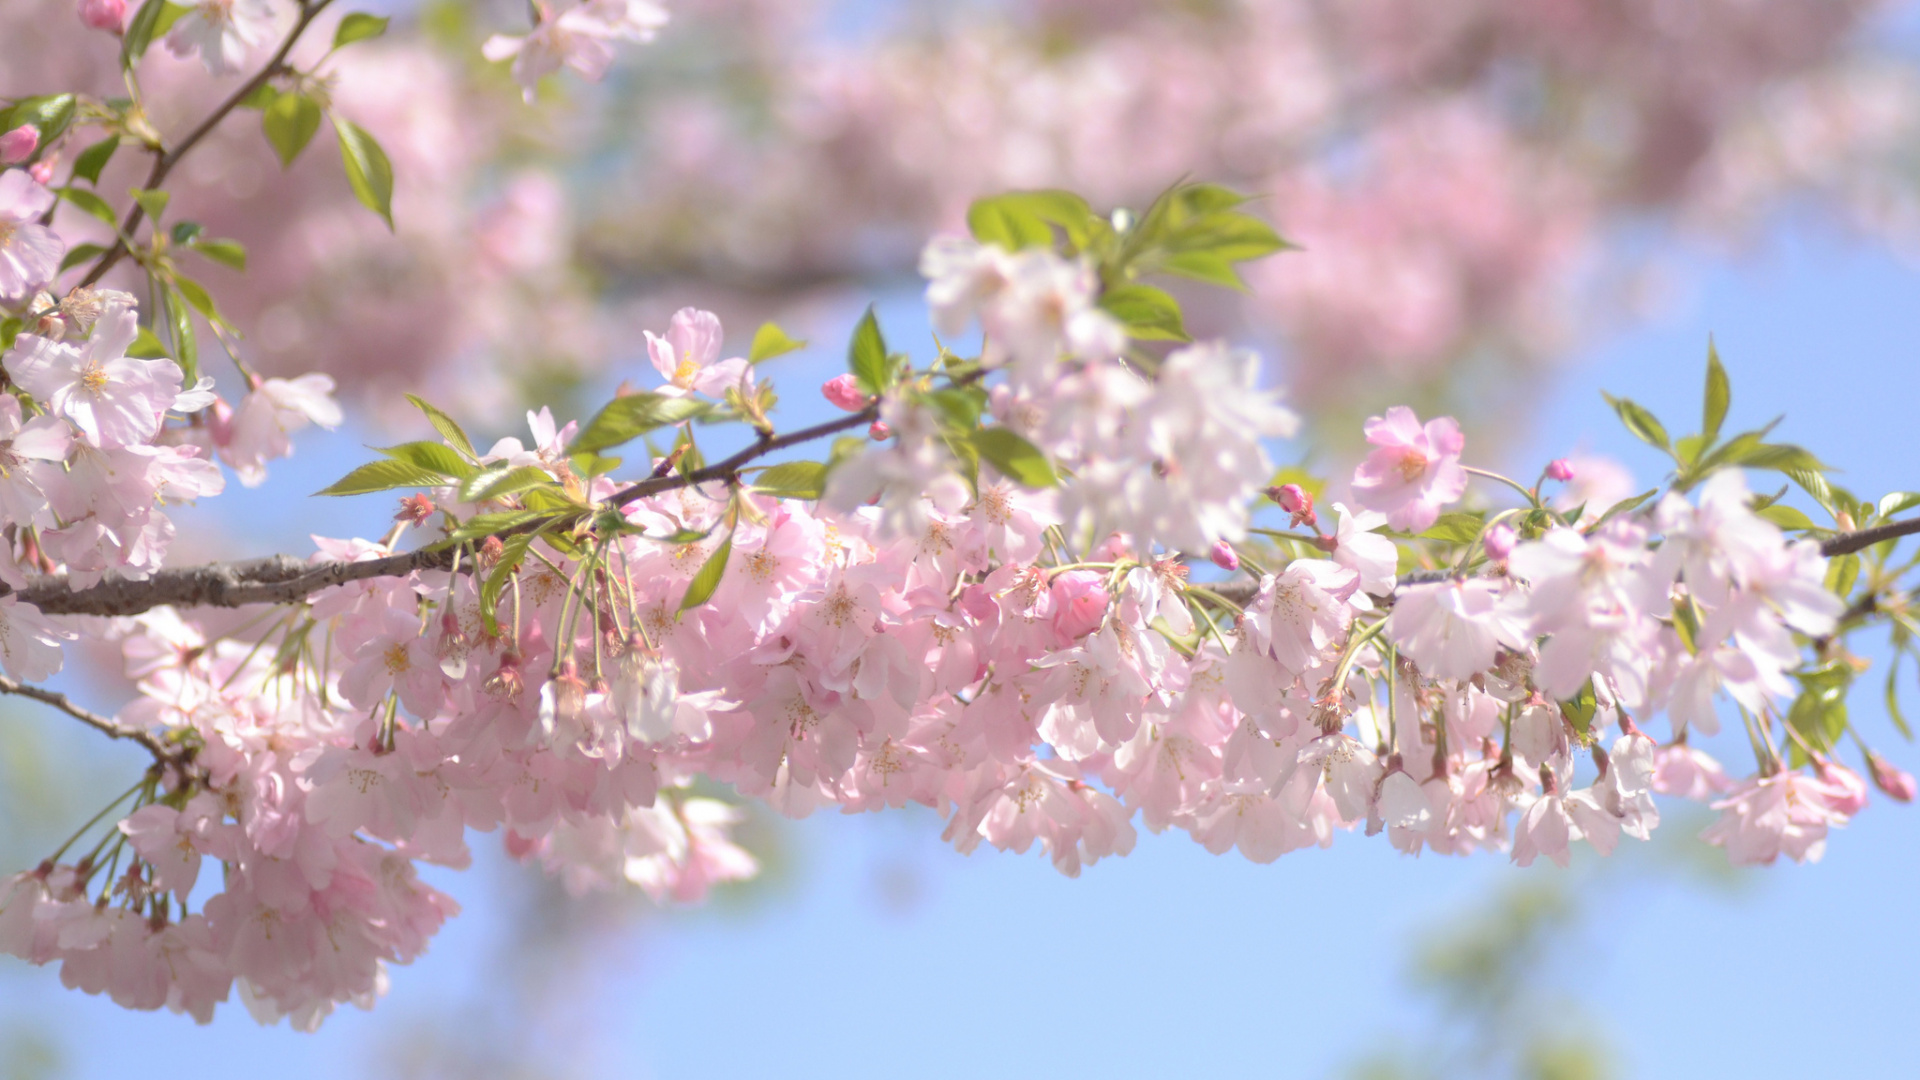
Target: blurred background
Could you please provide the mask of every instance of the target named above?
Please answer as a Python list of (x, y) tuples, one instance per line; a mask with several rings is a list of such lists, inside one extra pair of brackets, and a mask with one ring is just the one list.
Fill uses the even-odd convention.
[[(1356, 451), (1358, 419), (1391, 402), (1459, 413), (1474, 461), (1532, 476), (1547, 457), (1576, 454), (1623, 494), (1655, 485), (1661, 464), (1617, 427), (1597, 391), (1629, 395), (1683, 426), (1696, 412), (1709, 333), (1734, 376), (1733, 424), (1787, 417), (1780, 436), (1809, 445), (1861, 496), (1919, 488), (1920, 15), (1903, 4), (1782, 0), (1353, 0), (679, 1), (659, 42), (626, 52), (602, 85), (551, 79), (532, 108), (477, 43), (526, 24), (515, 2), (346, 4), (396, 14), (394, 32), (337, 58), (339, 108), (378, 136), (396, 165), (395, 236), (354, 203), (323, 139), (285, 175), (245, 112), (182, 167), (175, 207), (249, 247), (250, 274), (205, 274), (264, 374), (331, 371), (357, 408), (348, 429), (304, 435), (262, 488), (182, 511), (180, 559), (312, 549), (308, 535), (379, 535), (389, 503), (308, 499), (380, 443), (424, 434), (399, 391), (418, 391), (491, 435), (515, 431), (529, 403), (575, 417), (622, 380), (651, 385), (638, 335), (687, 302), (719, 311), (739, 353), (765, 318), (816, 344), (763, 370), (785, 394), (784, 424), (825, 416), (815, 386), (842, 368), (843, 341), (873, 296), (892, 343), (929, 354), (913, 263), (927, 234), (958, 225), (971, 198), (1015, 186), (1070, 186), (1102, 205), (1140, 205), (1183, 176), (1238, 185), (1302, 249), (1257, 265), (1247, 295), (1187, 292), (1190, 327), (1261, 347), (1312, 430), (1276, 456), (1333, 470)], [(145, 1067), (210, 1075), (454, 1077), (967, 1076), (1011, 1070), (1118, 1075), (1689, 1077), (1711, 1074), (1913, 1076), (1920, 815), (1881, 800), (1833, 838), (1821, 865), (1732, 872), (1675, 805), (1657, 843), (1573, 870), (1406, 857), (1355, 836), (1260, 867), (1167, 834), (1070, 882), (1037, 858), (951, 852), (931, 812), (757, 822), (746, 838), (767, 872), (699, 911), (656, 911), (639, 895), (572, 899), (485, 841), (470, 872), (427, 871), (466, 908), (372, 1014), (339, 1013), (316, 1037), (257, 1027), (233, 1004), (207, 1029), (62, 990), (57, 974), (0, 958), (0, 1076), (107, 1078)], [(31, 866), (139, 770), (142, 759), (50, 714), (0, 701), (0, 871)], [(0, 3), (0, 96), (117, 84), (111, 39), (82, 30), (68, 0)], [(224, 89), (156, 49), (147, 67), (161, 129), (178, 132)], [(1910, 770), (1920, 761), (1865, 694), (1852, 719), (1875, 748)], [(70, 669), (63, 687), (103, 711), (124, 699), (110, 666)]]

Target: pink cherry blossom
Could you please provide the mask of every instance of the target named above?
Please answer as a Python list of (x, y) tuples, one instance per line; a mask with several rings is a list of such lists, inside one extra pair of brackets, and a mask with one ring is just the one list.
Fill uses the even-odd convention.
[(13, 165), (26, 161), (39, 146), (39, 130), (28, 124), (24, 124), (0, 135), (0, 166)]
[(842, 374), (827, 381), (822, 387), (822, 393), (831, 403), (848, 412), (859, 412), (869, 404), (870, 397), (861, 390), (852, 374)]
[(53, 231), (38, 223), (38, 219), (53, 205), (54, 196), (21, 169), (0, 169), (0, 300), (16, 299), (53, 280), (66, 246)]
[(613, 60), (613, 41), (647, 42), (669, 21), (665, 9), (650, 0), (540, 0), (534, 6), (537, 26), (526, 36), (493, 35), (483, 45), (483, 53), (489, 61), (513, 60), (512, 75), (523, 87), (527, 102), (534, 102), (538, 80), (566, 65), (591, 81), (600, 81)]
[(142, 359), (125, 355), (137, 335), (136, 315), (129, 307), (114, 305), (101, 314), (91, 338), (76, 346), (23, 334), (4, 360), (5, 368), (15, 383), (45, 402), (54, 413), (72, 422), (92, 445), (106, 449), (132, 446), (150, 440), (158, 431), (161, 419), (181, 391), (182, 370), (169, 359)]
[(646, 339), (650, 358), (655, 368), (668, 382), (658, 392), (676, 396), (692, 392), (720, 400), (728, 389), (737, 387), (750, 392), (754, 381), (750, 365), (742, 358), (719, 360), (722, 337), (721, 322), (713, 313), (684, 307), (673, 316), (668, 334), (663, 338), (647, 332)]
[(79, 0), (78, 12), (82, 22), (90, 28), (115, 33), (122, 32), (128, 13), (128, 0)]
[(1384, 417), (1371, 417), (1365, 425), (1366, 440), (1377, 447), (1355, 471), (1353, 485), (1356, 499), (1365, 508), (1386, 513), (1389, 526), (1408, 532), (1423, 532), (1437, 520), (1441, 507), (1459, 499), (1466, 490), (1467, 474), (1458, 461), (1464, 447), (1464, 437), (1452, 417), (1436, 418), (1423, 427), (1412, 410), (1401, 405), (1389, 409)]
[(176, 21), (166, 39), (168, 50), (181, 59), (198, 56), (211, 74), (228, 75), (238, 73), (246, 62), (251, 50), (259, 47), (278, 31), (283, 14), (277, 0), (200, 0)]

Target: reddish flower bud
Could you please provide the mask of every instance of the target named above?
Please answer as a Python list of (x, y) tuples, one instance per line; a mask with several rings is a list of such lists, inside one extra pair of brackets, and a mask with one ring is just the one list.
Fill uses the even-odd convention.
[(889, 426), (882, 421), (876, 421), (869, 427), (869, 437), (875, 441), (884, 441), (892, 437), (892, 432)]
[(872, 399), (860, 389), (854, 376), (850, 374), (842, 374), (826, 382), (822, 387), (823, 396), (836, 406), (849, 412), (857, 412), (865, 408)]
[(0, 135), (0, 165), (8, 165), (17, 164), (26, 160), (36, 151), (39, 145), (39, 131), (31, 125), (24, 124), (16, 128)]
[(1517, 540), (1517, 536), (1514, 530), (1503, 522), (1496, 524), (1485, 532), (1482, 538), (1483, 546), (1489, 557), (1503, 563), (1511, 553)]
[(49, 155), (30, 166), (27, 171), (36, 182), (44, 186), (52, 183), (54, 167), (57, 163), (57, 155)]
[(499, 563), (504, 554), (504, 542), (497, 536), (488, 536), (482, 541), (477, 550), (476, 557), (478, 562), (482, 569), (490, 569)]
[(1554, 459), (1546, 466), (1546, 474), (1550, 479), (1560, 482), (1569, 482), (1575, 478), (1575, 472), (1571, 464), (1565, 459)]
[(1213, 545), (1210, 555), (1212, 562), (1223, 569), (1230, 571), (1238, 570), (1240, 566), (1240, 560), (1232, 545), (1227, 541), (1223, 539), (1218, 541)]
[(1899, 769), (1869, 750), (1867, 757), (1871, 778), (1875, 786), (1890, 798), (1903, 803), (1913, 803), (1917, 792), (1915, 777), (1910, 773)]
[(79, 15), (84, 24), (91, 28), (118, 34), (122, 32), (126, 20), (128, 8), (127, 0), (80, 0), (78, 7)]
[(1298, 484), (1289, 484), (1276, 488), (1270, 488), (1268, 493), (1271, 498), (1290, 514), (1292, 527), (1298, 527), (1302, 525), (1317, 526), (1317, 518), (1313, 497)]

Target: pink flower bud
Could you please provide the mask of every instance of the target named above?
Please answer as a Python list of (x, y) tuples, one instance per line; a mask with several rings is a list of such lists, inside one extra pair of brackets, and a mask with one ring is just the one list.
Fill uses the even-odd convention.
[(54, 170), (57, 160), (55, 156), (49, 155), (28, 167), (28, 173), (36, 182), (44, 186), (52, 183)]
[(1275, 489), (1270, 489), (1269, 494), (1278, 504), (1290, 513), (1292, 528), (1303, 525), (1314, 526), (1318, 524), (1312, 496), (1297, 484), (1288, 484)]
[(1052, 583), (1050, 592), (1053, 605), (1052, 621), (1055, 631), (1063, 642), (1076, 641), (1097, 629), (1103, 620), (1110, 599), (1103, 586), (1103, 575), (1089, 570), (1074, 570), (1059, 575)]
[(826, 382), (822, 387), (823, 396), (836, 406), (849, 412), (857, 412), (865, 408), (870, 402), (870, 397), (860, 390), (853, 375), (849, 374), (842, 374)]
[(1560, 482), (1571, 482), (1575, 476), (1575, 472), (1570, 462), (1563, 458), (1550, 461), (1546, 468), (1546, 474), (1550, 479)]
[(31, 156), (39, 146), (39, 131), (30, 124), (24, 124), (12, 130), (0, 135), (0, 165), (9, 165), (21, 163)]
[(1240, 566), (1240, 560), (1232, 545), (1227, 541), (1223, 539), (1216, 541), (1212, 548), (1210, 556), (1213, 563), (1223, 569), (1230, 571), (1238, 570)]
[(1485, 532), (1482, 539), (1483, 546), (1489, 557), (1499, 562), (1504, 562), (1512, 552), (1517, 539), (1515, 531), (1503, 522), (1496, 524)]
[(117, 34), (121, 32), (125, 24), (128, 7), (127, 0), (79, 0), (79, 15), (84, 24), (91, 28)]
[(1869, 750), (1867, 757), (1871, 777), (1875, 786), (1890, 798), (1903, 803), (1912, 803), (1916, 797), (1916, 780), (1912, 774), (1899, 769)]
[(869, 437), (874, 441), (884, 441), (892, 437), (892, 432), (889, 426), (883, 421), (874, 421), (869, 429)]

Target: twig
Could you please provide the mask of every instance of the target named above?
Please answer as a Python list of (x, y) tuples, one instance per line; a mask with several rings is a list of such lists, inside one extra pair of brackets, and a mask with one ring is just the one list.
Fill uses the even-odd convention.
[(1886, 523), (1871, 528), (1837, 534), (1821, 544), (1822, 555), (1833, 557), (1855, 553), (1882, 541), (1920, 533), (1920, 517), (1902, 521)]
[[(267, 64), (214, 110), (173, 149), (158, 154), (142, 188), (146, 190), (157, 190), (181, 159), (209, 134), (235, 109), (276, 75), (283, 71), (286, 58), (314, 20), (334, 0), (315, 0), (311, 5), (303, 4), (298, 22)], [(144, 208), (136, 202), (129, 210), (121, 225), (115, 244), (106, 252), (76, 287), (83, 288), (93, 285), (129, 253), (128, 242), (145, 216)]]
[(23, 683), (0, 674), (0, 693), (21, 696), (36, 700), (62, 711), (112, 738), (133, 741), (146, 748), (160, 764), (178, 766), (183, 764), (189, 753), (182, 747), (170, 747), (151, 732), (128, 727), (77, 706), (63, 694)]

